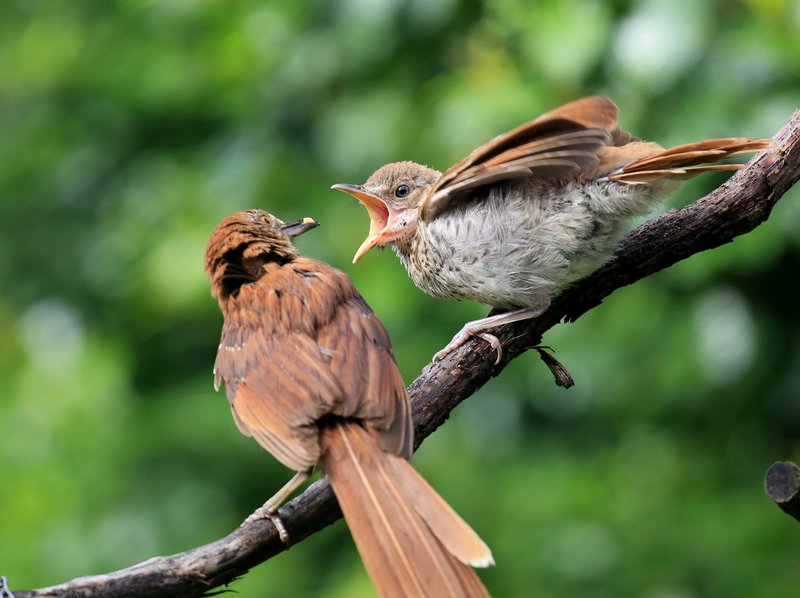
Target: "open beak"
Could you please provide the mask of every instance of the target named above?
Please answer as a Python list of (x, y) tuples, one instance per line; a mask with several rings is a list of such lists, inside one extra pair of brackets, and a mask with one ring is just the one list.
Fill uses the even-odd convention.
[(330, 188), (342, 191), (356, 198), (368, 211), (370, 218), (370, 229), (367, 237), (358, 249), (353, 259), (354, 264), (373, 247), (384, 241), (384, 234), (388, 228), (391, 212), (389, 207), (381, 198), (366, 191), (360, 185), (342, 184), (335, 184)]
[(311, 218), (306, 217), (302, 219), (284, 223), (281, 229), (288, 237), (293, 238), (319, 226), (318, 222)]

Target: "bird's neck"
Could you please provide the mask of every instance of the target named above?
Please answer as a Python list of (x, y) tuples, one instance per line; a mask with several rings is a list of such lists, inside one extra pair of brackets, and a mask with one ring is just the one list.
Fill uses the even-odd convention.
[(242, 251), (233, 251), (226, 259), (217, 282), (220, 296), (225, 298), (237, 295), (243, 285), (256, 282), (272, 267), (280, 268), (287, 263), (293, 261), (294, 257), (281, 252), (251, 252), (246, 250)]
[(391, 243), (392, 248), (398, 257), (404, 264), (409, 257), (413, 250), (414, 243), (414, 239), (405, 239), (405, 240), (393, 242)]
[(421, 231), (417, 230), (413, 235), (398, 242), (393, 243), (392, 247), (409, 276), (416, 285), (427, 293), (426, 276), (428, 249), (424, 236)]

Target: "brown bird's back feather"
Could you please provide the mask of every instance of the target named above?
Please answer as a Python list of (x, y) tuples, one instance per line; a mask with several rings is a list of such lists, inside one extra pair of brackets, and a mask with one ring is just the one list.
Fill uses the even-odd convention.
[(321, 463), (330, 480), (370, 577), (374, 581), (379, 596), (385, 598), (430, 597), (479, 597), (489, 596), (473, 568), (456, 558), (471, 559), (473, 565), (484, 566), (492, 563), (488, 548), (460, 517), (443, 501), (405, 460), (375, 448), (375, 439), (357, 424), (340, 422), (323, 431), (321, 441), (323, 450)]
[(215, 365), (216, 376), (226, 379), (226, 392), (237, 420), (244, 429), (288, 467), (299, 470), (311, 468), (319, 459), (318, 432), (314, 424), (327, 414), (364, 419), (378, 430), (382, 448), (409, 457), (412, 449), (412, 436), (408, 403), (403, 382), (395, 365), (388, 334), (344, 273), (316, 260), (298, 258), (287, 264), (266, 263), (263, 276), (255, 283), (242, 286), (236, 296), (227, 299), (221, 347)]
[(239, 430), (255, 439), (285, 465), (304, 474), (320, 461), (331, 482), (368, 572), (381, 596), (488, 596), (486, 590), (469, 564), (482, 567), (492, 563), (490, 551), (475, 533), (413, 469), (408, 461), (414, 448), (410, 407), (404, 384), (393, 357), (389, 335), (345, 274), (320, 261), (299, 257), (287, 236), (277, 227), (284, 224), (263, 212), (245, 211), (225, 219), (213, 233), (207, 249), (206, 267), (225, 319), (215, 366), (215, 386), (224, 380), (227, 397)]

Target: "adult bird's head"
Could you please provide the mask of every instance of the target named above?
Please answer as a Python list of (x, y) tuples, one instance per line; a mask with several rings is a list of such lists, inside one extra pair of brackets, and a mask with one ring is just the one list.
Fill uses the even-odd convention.
[(315, 220), (308, 218), (287, 222), (281, 220), (269, 213), (261, 210), (244, 210), (235, 213), (222, 220), (214, 230), (207, 245), (205, 264), (206, 272), (212, 283), (212, 295), (218, 297), (221, 301), (235, 295), (243, 284), (256, 281), (264, 272), (264, 265), (271, 263), (284, 264), (297, 258), (298, 254), (292, 242), (293, 238), (319, 225)]
[(363, 185), (339, 184), (333, 185), (332, 189), (344, 191), (359, 200), (366, 208), (370, 217), (370, 232), (355, 254), (353, 262), (358, 261), (370, 248), (392, 245), (401, 250), (412, 238), (416, 232), (421, 209), (424, 201), (442, 173), (417, 163), (405, 161), (385, 165), (375, 171)]

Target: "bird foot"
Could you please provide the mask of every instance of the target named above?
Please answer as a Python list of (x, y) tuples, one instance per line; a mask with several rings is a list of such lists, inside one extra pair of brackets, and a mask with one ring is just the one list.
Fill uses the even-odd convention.
[(490, 328), (537, 317), (542, 314), (550, 302), (543, 302), (540, 306), (505, 312), (467, 323), (442, 350), (436, 353), (433, 358), (434, 362), (438, 361), (462, 345), (472, 337), (479, 336), (489, 343), (495, 350), (497, 354), (495, 365), (499, 364), (503, 354), (501, 344), (497, 337), (485, 331)]
[(475, 326), (471, 326), (472, 323), (468, 323), (443, 349), (436, 353), (433, 357), (434, 362), (439, 361), (473, 337), (477, 336), (489, 343), (491, 347), (495, 349), (497, 356), (495, 361), (495, 365), (500, 363), (502, 356), (502, 347), (500, 342), (497, 337), (487, 332), (484, 332), (482, 327)]
[(289, 535), (281, 519), (277, 514), (278, 507), (284, 503), (290, 495), (310, 477), (312, 469), (297, 472), (278, 492), (265, 502), (263, 506), (257, 509), (249, 516), (245, 520), (242, 524), (243, 526), (259, 519), (270, 519), (278, 532), (281, 540), (285, 545), (289, 546)]
[(261, 519), (269, 519), (273, 524), (278, 532), (280, 538), (283, 543), (288, 546), (290, 545), (290, 540), (289, 535), (282, 520), (278, 514), (276, 509), (272, 505), (266, 504), (256, 510), (244, 520), (240, 527), (247, 525)]

